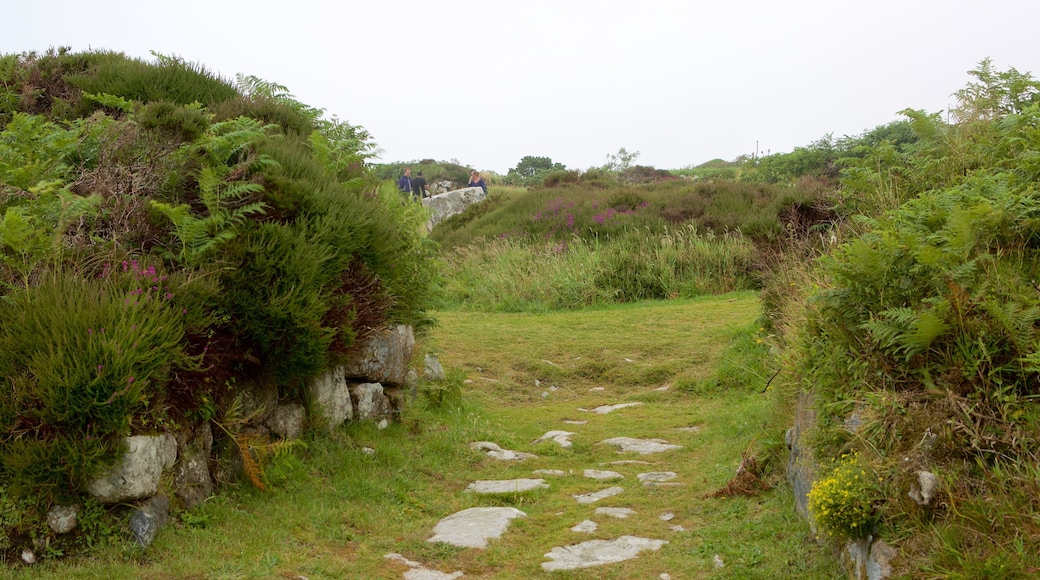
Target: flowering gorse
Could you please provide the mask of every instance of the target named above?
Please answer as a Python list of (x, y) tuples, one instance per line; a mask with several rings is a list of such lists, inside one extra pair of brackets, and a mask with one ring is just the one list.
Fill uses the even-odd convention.
[(810, 513), (818, 525), (828, 532), (852, 538), (865, 537), (871, 533), (878, 516), (874, 504), (879, 495), (878, 478), (858, 453), (850, 453), (842, 456), (830, 474), (817, 480), (808, 494), (808, 506)]

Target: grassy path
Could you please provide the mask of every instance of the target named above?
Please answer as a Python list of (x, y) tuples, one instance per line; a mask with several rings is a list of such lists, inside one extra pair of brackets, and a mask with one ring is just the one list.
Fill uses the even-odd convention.
[[(768, 415), (768, 398), (756, 392), (697, 397), (681, 389), (710, 374), (730, 336), (754, 321), (759, 308), (754, 295), (745, 293), (711, 300), (663, 302), (547, 315), (438, 313), (440, 324), (420, 347), (435, 351), (448, 372), (465, 371), (464, 404), (444, 410), (415, 405), (400, 422), (381, 432), (370, 425), (354, 425), (300, 446), (296, 453), (280, 456), (267, 469), (269, 492), (242, 488), (212, 499), (170, 524), (145, 553), (124, 542), (89, 561), (38, 566), (17, 578), (356, 578), (401, 579), (409, 568), (383, 557), (395, 552), (432, 570), (465, 573), (464, 578), (524, 579), (549, 577), (574, 579), (683, 578), (838, 578), (833, 563), (808, 535), (807, 526), (792, 513), (790, 492), (783, 485), (759, 496), (708, 500), (702, 497), (726, 484)], [(526, 513), (484, 551), (425, 542), (439, 519), (475, 506), (512, 506)], [(629, 561), (569, 572), (546, 573), (541, 566), (552, 548), (624, 535), (666, 540), (669, 544)], [(503, 497), (476, 496), (464, 490), (472, 481), (531, 477), (539, 469), (563, 470), (567, 475), (546, 478), (551, 488)], [(619, 436), (664, 439), (683, 448), (649, 456), (624, 455), (599, 441)], [(468, 447), (473, 441), (492, 441), (504, 448), (538, 454), (538, 458), (520, 462), (495, 461)], [(681, 487), (643, 487), (636, 475), (651, 471), (673, 471)], [(589, 505), (577, 503), (572, 496), (611, 486), (624, 487), (623, 494)], [(571, 449), (535, 440), (552, 429), (573, 432)], [(608, 469), (624, 474), (622, 481), (600, 482), (582, 476), (583, 469)], [(624, 519), (593, 515), (596, 507), (628, 507), (636, 513)], [(604, 415), (582, 411), (605, 404), (642, 403)], [(592, 534), (572, 532), (570, 528), (588, 518), (600, 525)], [(651, 464), (605, 465), (620, 459), (644, 460)], [(715, 568), (716, 554), (726, 566)]]

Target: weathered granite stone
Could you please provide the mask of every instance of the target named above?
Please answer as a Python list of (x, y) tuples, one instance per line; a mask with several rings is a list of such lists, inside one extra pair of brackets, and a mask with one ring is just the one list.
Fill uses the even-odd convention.
[(467, 491), (483, 495), (504, 494), (509, 494), (550, 487), (543, 479), (539, 479), (519, 478), (521, 479), (503, 480), (485, 480), (472, 482), (467, 488)]
[(929, 505), (937, 493), (940, 487), (940, 482), (937, 476), (930, 472), (924, 470), (915, 472), (917, 479), (916, 484), (912, 485), (908, 494), (917, 504), (922, 506)]
[(667, 482), (678, 477), (678, 474), (674, 472), (651, 472), (647, 473), (643, 473), (637, 474), (637, 478), (645, 485), (653, 483)]
[(406, 385), (409, 366), (415, 346), (415, 340), (412, 326), (398, 325), (392, 328), (374, 331), (358, 341), (350, 352), (348, 362), (343, 367), (344, 377), (363, 380), (367, 382), (394, 385)]
[(848, 579), (857, 580), (884, 580), (892, 576), (891, 560), (897, 555), (897, 550), (893, 547), (881, 540), (872, 540), (872, 538), (865, 538), (848, 542), (843, 553), (843, 559)]
[(622, 519), (626, 518), (631, 515), (633, 515), (637, 512), (629, 508), (615, 507), (600, 507), (595, 510), (596, 515), (607, 515), (615, 518)]
[(442, 542), (461, 547), (486, 548), (490, 539), (499, 538), (508, 527), (512, 519), (527, 516), (524, 512), (512, 507), (476, 507), (460, 511), (441, 520), (434, 528), (434, 535), (426, 541), (431, 542)]
[(787, 469), (787, 479), (791, 486), (795, 502), (796, 511), (808, 520), (811, 529), (815, 532), (815, 523), (808, 512), (808, 494), (815, 480), (818, 467), (810, 449), (807, 434), (816, 423), (816, 414), (812, 401), (812, 395), (805, 392), (799, 392), (796, 400), (795, 419), (788, 438), (790, 442), (790, 450)]
[(552, 430), (533, 441), (533, 443), (538, 443), (546, 441), (551, 441), (556, 443), (567, 450), (572, 447), (572, 443), (568, 438), (576, 433), (559, 430)]
[(472, 449), (486, 452), (487, 456), (494, 459), (508, 461), (508, 460), (519, 461), (536, 458), (536, 455), (524, 452), (520, 452), (504, 449), (492, 442), (486, 441), (475, 442), (470, 444), (470, 448)]
[(430, 218), (427, 224), (427, 229), (431, 230), (439, 223), (452, 216), (463, 212), (470, 206), (484, 200), (486, 195), (481, 187), (467, 187), (431, 196), (422, 200), (423, 205), (430, 211)]
[(577, 495), (573, 496), (576, 501), (583, 504), (593, 503), (603, 499), (617, 495), (624, 492), (624, 488), (615, 486), (591, 493)]
[(278, 405), (267, 421), (267, 425), (271, 431), (285, 439), (292, 440), (299, 439), (302, 433), (306, 416), (306, 410), (301, 404), (291, 403), (290, 404)]
[(88, 492), (102, 503), (109, 504), (146, 498), (155, 495), (163, 471), (173, 465), (177, 457), (177, 443), (173, 435), (166, 433), (161, 435), (151, 436), (144, 435), (128, 437), (126, 441), (128, 449), (121, 462), (106, 474), (91, 483), (87, 488)]
[(619, 447), (619, 452), (635, 452), (643, 455), (661, 452), (675, 449), (679, 449), (683, 446), (670, 444), (666, 440), (660, 439), (637, 439), (625, 437), (617, 437), (602, 441), (601, 443), (606, 444), (614, 445)]
[(379, 383), (362, 383), (355, 386), (351, 389), (351, 393), (356, 403), (356, 412), (355, 416), (356, 420), (377, 419), (388, 417), (391, 413), (391, 409), (389, 399), (384, 395), (383, 386)]
[(169, 510), (169, 501), (164, 495), (157, 495), (152, 498), (132, 514), (129, 522), (132, 533), (136, 542), (142, 546), (148, 546), (152, 541), (157, 533), (166, 523)]
[(47, 523), (51, 530), (58, 534), (64, 534), (70, 532), (76, 527), (79, 508), (76, 506), (61, 506), (55, 505), (50, 508), (47, 513)]
[(624, 478), (623, 474), (613, 471), (589, 469), (585, 469), (582, 474), (587, 478), (599, 480), (615, 480)]
[(213, 445), (212, 429), (209, 422), (205, 422), (198, 425), (179, 445), (179, 458), (174, 471), (174, 484), (176, 497), (182, 501), (187, 509), (196, 506), (212, 494), (214, 485), (210, 470), (209, 463)]
[(640, 402), (630, 402), (632, 403), (627, 403), (611, 405), (608, 405), (597, 407), (591, 410), (591, 412), (599, 414), (608, 414), (614, 411), (628, 407), (639, 406), (644, 404)]
[[(409, 560), (396, 553), (392, 553), (384, 555), (387, 560), (397, 561), (411, 568), (404, 573), (403, 580), (454, 580), (463, 576), (464, 572), (458, 571), (450, 574), (426, 568), (421, 563)], [(300, 576), (296, 578), (304, 578)]]
[(591, 540), (576, 545), (554, 548), (545, 556), (553, 561), (542, 563), (542, 568), (547, 571), (570, 570), (619, 562), (634, 558), (641, 552), (645, 550), (657, 550), (668, 543), (667, 541), (649, 539), (632, 536), (622, 536), (614, 540)]
[(350, 384), (346, 380), (343, 367), (338, 367), (311, 381), (308, 387), (310, 395), (316, 414), (320, 415), (326, 427), (330, 430), (353, 418), (353, 406), (350, 396)]
[(425, 371), (424, 376), (427, 380), (434, 381), (439, 381), (444, 380), (446, 375), (440, 362), (437, 356), (432, 354), (427, 354), (424, 359)]
[(570, 528), (571, 531), (579, 533), (591, 533), (595, 532), (598, 528), (598, 524), (591, 520), (585, 520)]

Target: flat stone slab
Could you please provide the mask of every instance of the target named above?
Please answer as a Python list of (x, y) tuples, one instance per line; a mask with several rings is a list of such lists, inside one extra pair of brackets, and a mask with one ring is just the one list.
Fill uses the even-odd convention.
[(484, 480), (472, 482), (466, 489), (474, 493), (486, 495), (495, 494), (504, 494), (522, 492), (543, 488), (550, 488), (549, 484), (543, 479), (520, 478), (511, 480)]
[(572, 443), (568, 438), (576, 433), (559, 430), (551, 430), (532, 442), (534, 443), (538, 443), (546, 441), (552, 441), (564, 448), (572, 448)]
[(434, 535), (426, 541), (433, 543), (442, 542), (461, 547), (486, 548), (488, 544), (488, 540), (500, 537), (509, 526), (512, 519), (520, 517), (527, 517), (526, 513), (511, 507), (476, 507), (460, 511), (441, 520), (433, 529)]
[(386, 559), (399, 562), (411, 568), (403, 576), (404, 580), (452, 580), (464, 576), (463, 572), (459, 571), (449, 574), (425, 568), (421, 563), (409, 560), (400, 554), (394, 553), (390, 553), (383, 556)]
[(623, 474), (613, 471), (589, 469), (584, 469), (583, 475), (588, 478), (599, 480), (615, 480), (624, 478)]
[(591, 520), (585, 520), (569, 529), (572, 531), (579, 533), (591, 533), (595, 532), (598, 528), (598, 524)]
[(600, 515), (606, 515), (620, 519), (624, 519), (636, 513), (633, 509), (620, 507), (600, 507), (595, 509), (595, 514)]
[[(633, 402), (629, 403), (602, 406), (591, 409), (591, 412), (599, 414), (607, 414), (620, 409), (630, 407), (643, 405), (643, 402)], [(590, 410), (582, 409), (588, 411)]]
[(549, 553), (544, 555), (552, 561), (542, 563), (543, 570), (550, 571), (571, 570), (619, 562), (634, 558), (645, 550), (657, 550), (668, 543), (667, 541), (650, 539), (633, 536), (622, 536), (614, 540), (592, 540), (570, 546), (553, 548)]
[(623, 492), (624, 488), (615, 486), (591, 493), (573, 496), (577, 502), (582, 504), (593, 503), (603, 499), (617, 495)]
[(674, 479), (678, 477), (678, 474), (674, 472), (649, 472), (647, 473), (643, 473), (637, 474), (637, 478), (645, 485), (652, 483), (666, 482)]
[(635, 452), (644, 455), (683, 448), (682, 446), (671, 444), (663, 439), (639, 439), (624, 437), (617, 437), (602, 441), (601, 443), (613, 445), (619, 447), (619, 452)]
[(566, 476), (567, 472), (560, 470), (544, 469), (541, 469), (531, 472), (536, 475), (549, 476)]
[(509, 460), (516, 461), (524, 461), (522, 460), (537, 458), (537, 455), (504, 449), (495, 443), (486, 441), (475, 442), (470, 444), (470, 448), (476, 450), (483, 451), (491, 458), (505, 461)]

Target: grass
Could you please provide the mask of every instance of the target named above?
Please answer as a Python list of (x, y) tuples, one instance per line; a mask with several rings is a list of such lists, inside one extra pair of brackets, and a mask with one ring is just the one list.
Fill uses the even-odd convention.
[[(474, 578), (656, 578), (663, 572), (677, 578), (838, 578), (841, 573), (825, 548), (818, 545), (793, 510), (791, 494), (781, 482), (771, 491), (755, 497), (703, 498), (727, 483), (769, 414), (770, 400), (756, 389), (698, 397), (677, 389), (657, 390), (683, 377), (710, 377), (725, 344), (757, 318), (760, 306), (754, 293), (738, 293), (716, 298), (644, 303), (541, 315), (438, 312), (439, 326), (421, 341), (422, 352), (436, 352), (449, 373), (465, 370), (464, 404), (444, 410), (414, 403), (400, 422), (381, 432), (369, 424), (354, 424), (308, 441), (305, 449), (276, 458), (266, 471), (270, 492), (244, 487), (227, 491), (173, 520), (143, 552), (125, 541), (101, 550), (94, 557), (5, 570), (17, 578), (325, 578), (401, 579), (406, 567), (383, 559), (391, 551), (445, 573), (459, 570)], [(527, 513), (485, 551), (425, 542), (438, 520), (467, 507), (509, 505)], [(550, 575), (540, 568), (551, 548), (628, 534), (670, 541), (661, 549), (621, 563)], [(552, 489), (495, 498), (477, 497), (463, 491), (472, 480), (530, 477), (535, 469), (559, 469), (573, 473), (548, 479)], [(683, 448), (650, 456), (623, 455), (599, 441), (616, 436), (663, 438)], [(468, 448), (470, 442), (483, 440), (540, 456), (525, 462), (498, 462)], [(682, 487), (643, 488), (635, 477), (644, 471), (675, 471)], [(571, 497), (614, 485), (626, 488), (622, 494), (591, 505), (577, 504)], [(555, 428), (574, 432), (572, 449), (531, 442)], [(626, 477), (606, 484), (582, 477), (581, 471), (590, 468), (615, 470)], [(600, 506), (630, 507), (637, 513), (623, 520), (592, 514)], [(625, 402), (644, 403), (603, 416), (578, 409)], [(598, 531), (580, 535), (568, 529), (586, 518), (599, 522)], [(603, 465), (619, 459), (641, 459), (652, 465)], [(721, 570), (712, 565), (716, 553), (726, 564)], [(563, 423), (564, 419), (589, 421), (582, 426)]]

